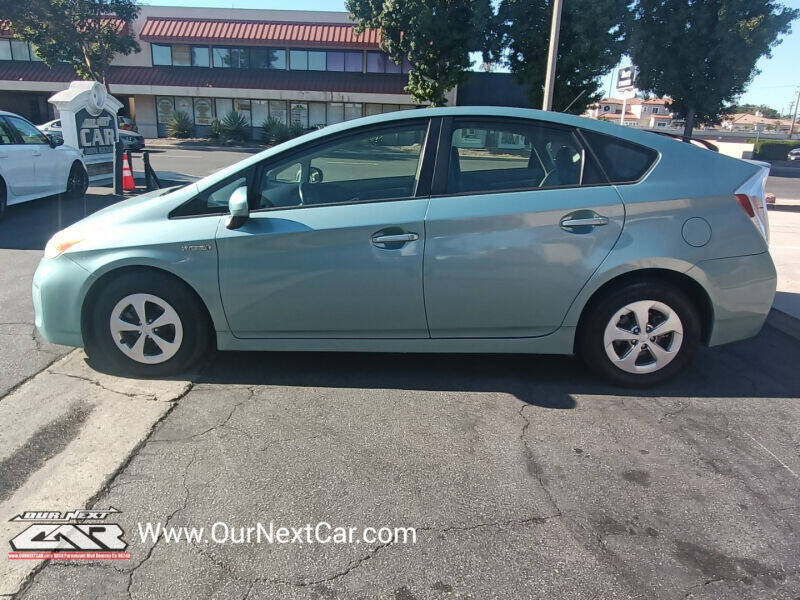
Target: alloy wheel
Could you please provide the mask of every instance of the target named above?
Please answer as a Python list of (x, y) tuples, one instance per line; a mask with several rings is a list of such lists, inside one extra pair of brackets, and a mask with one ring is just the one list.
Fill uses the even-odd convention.
[(109, 323), (110, 331), (115, 344), (124, 355), (138, 363), (147, 364), (160, 364), (172, 358), (179, 351), (183, 337), (183, 327), (180, 317), (173, 307), (163, 299), (151, 294), (137, 293), (123, 297), (115, 306), (111, 312)]
[(629, 303), (614, 313), (606, 326), (603, 341), (606, 353), (612, 364), (624, 371), (637, 374), (655, 372), (666, 366), (677, 356), (682, 344), (683, 336), (683, 324), (675, 311), (664, 303), (652, 300), (643, 300)]

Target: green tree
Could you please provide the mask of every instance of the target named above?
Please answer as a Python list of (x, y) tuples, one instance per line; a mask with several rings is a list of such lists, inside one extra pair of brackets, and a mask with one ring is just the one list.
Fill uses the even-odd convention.
[(65, 62), (71, 64), (80, 77), (105, 82), (105, 72), (116, 54), (129, 54), (134, 51), (138, 52), (140, 47), (130, 34), (128, 26), (140, 12), (135, 0), (0, 0), (0, 12), (7, 21), (15, 38), (29, 42), (34, 46), (39, 57), (50, 67)]
[(492, 13), (490, 0), (406, 0), (386, 3), (382, 0), (347, 0), (346, 5), (352, 16), (356, 20), (358, 33), (367, 29), (381, 29), (381, 48), (399, 65), (406, 56), (412, 67), (406, 89), (417, 102), (429, 102), (436, 107), (446, 104), (445, 94), (455, 86), (464, 83), (469, 75), (468, 70), (471, 65), (470, 52), (482, 50), (485, 42), (488, 24)]
[(629, 52), (634, 64), (639, 67), (638, 88), (672, 98), (671, 108), (681, 118), (685, 119), (684, 137), (690, 137), (695, 122), (717, 123), (726, 106), (742, 93), (758, 71), (755, 66), (759, 57), (771, 55), (771, 48), (780, 42), (779, 36), (791, 33), (790, 22), (798, 17), (800, 11), (788, 8), (772, 0), (637, 0)]
[(726, 114), (739, 113), (751, 114), (755, 115), (757, 112), (761, 112), (764, 117), (769, 118), (780, 118), (781, 116), (777, 110), (765, 105), (741, 104), (734, 104), (725, 110)]
[[(601, 76), (608, 73), (619, 62), (624, 50), (628, 16), (628, 0), (568, 0), (563, 3), (556, 68), (553, 107), (562, 112), (571, 102), (570, 113), (581, 114), (588, 104), (600, 99)], [(505, 61), (516, 81), (525, 88), (531, 104), (537, 108), (542, 106), (552, 13), (552, 0), (502, 0), (493, 27), (494, 33), (491, 37), (495, 44), (489, 48), (490, 59)]]

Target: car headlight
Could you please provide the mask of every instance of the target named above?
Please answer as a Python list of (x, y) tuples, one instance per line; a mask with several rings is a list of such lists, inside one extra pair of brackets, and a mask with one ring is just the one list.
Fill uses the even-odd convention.
[(63, 231), (55, 234), (47, 243), (44, 252), (45, 258), (52, 259), (57, 257), (71, 248), (83, 241), (85, 238), (76, 232)]

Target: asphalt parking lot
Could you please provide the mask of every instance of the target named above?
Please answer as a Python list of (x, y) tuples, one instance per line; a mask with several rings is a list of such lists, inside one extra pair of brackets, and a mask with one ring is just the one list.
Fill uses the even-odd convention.
[[(645, 392), (616, 389), (590, 376), (576, 359), (555, 357), (292, 353), (222, 353), (187, 381), (141, 381), (116, 378), (88, 369), (81, 353), (45, 344), (33, 331), (28, 286), (45, 240), (55, 228), (116, 199), (106, 194), (94, 194), (68, 207), (52, 198), (11, 208), (0, 226), (0, 327), (0, 519), (5, 540), (22, 528), (8, 520), (22, 509), (116, 508), (131, 560), (50, 562), (35, 567), (0, 558), (0, 595), (28, 598), (245, 598), (493, 598), (800, 599), (800, 342), (769, 325), (753, 340), (701, 351), (690, 369), (673, 383)], [(147, 522), (172, 527), (254, 527), (257, 522), (295, 528), (324, 522), (343, 527), (415, 527), (416, 544), (397, 537), (372, 543), (216, 543), (208, 537), (191, 542), (143, 541), (138, 528)], [(196, 168), (196, 157), (176, 148), (168, 171)], [(244, 153), (207, 153), (203, 168), (216, 170)], [(787, 177), (769, 182), (795, 192), (798, 180)]]

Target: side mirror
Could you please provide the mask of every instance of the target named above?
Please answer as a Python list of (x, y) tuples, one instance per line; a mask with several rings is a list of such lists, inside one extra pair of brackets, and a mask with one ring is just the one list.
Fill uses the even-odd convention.
[(238, 187), (231, 195), (228, 204), (230, 216), (226, 224), (227, 229), (236, 229), (242, 226), (249, 216), (248, 191), (246, 186)]
[(48, 137), (50, 146), (53, 148), (60, 146), (64, 144), (64, 141), (62, 137), (51, 134), (46, 137)]

